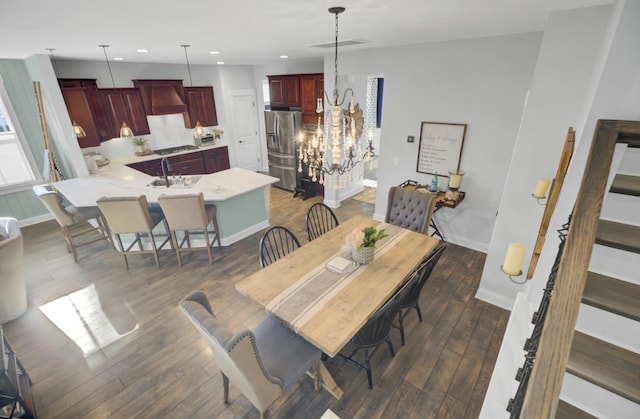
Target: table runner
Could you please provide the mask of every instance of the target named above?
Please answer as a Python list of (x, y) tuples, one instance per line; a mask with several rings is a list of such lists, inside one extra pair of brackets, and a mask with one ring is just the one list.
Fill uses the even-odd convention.
[[(326, 262), (339, 255), (341, 251), (338, 251), (324, 262), (313, 269), (281, 293), (268, 304), (266, 308), (267, 312), (276, 316), (288, 324), (297, 333), (325, 304), (360, 275), (371, 265), (361, 265), (347, 274), (340, 275), (325, 268)], [(377, 226), (378, 229), (384, 229), (389, 236), (381, 240), (377, 244), (374, 259), (382, 255), (405, 237), (411, 231), (387, 224), (382, 223)]]

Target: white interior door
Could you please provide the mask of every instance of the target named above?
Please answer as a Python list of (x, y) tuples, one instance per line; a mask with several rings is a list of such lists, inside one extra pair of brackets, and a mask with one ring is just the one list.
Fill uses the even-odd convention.
[(254, 90), (253, 93), (238, 93), (232, 95), (233, 119), (235, 138), (236, 162), (238, 167), (253, 171), (257, 171), (261, 167), (260, 162), (261, 151), (260, 151), (258, 130), (259, 128), (257, 117), (256, 102), (256, 95)]

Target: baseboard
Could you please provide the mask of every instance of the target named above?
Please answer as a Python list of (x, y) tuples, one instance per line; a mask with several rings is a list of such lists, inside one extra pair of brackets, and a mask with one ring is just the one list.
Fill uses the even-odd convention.
[(228, 246), (245, 238), (266, 228), (270, 226), (268, 220), (263, 220), (265, 221), (260, 222), (229, 236), (221, 237), (221, 246)]
[(49, 221), (54, 219), (52, 215), (50, 213), (46, 213), (41, 215), (24, 219), (18, 221), (18, 225), (21, 227), (24, 227), (37, 224), (44, 222)]
[(492, 291), (489, 291), (483, 288), (479, 288), (475, 295), (475, 298), (504, 309), (510, 311), (512, 310), (514, 304), (514, 300), (501, 294), (498, 294)]

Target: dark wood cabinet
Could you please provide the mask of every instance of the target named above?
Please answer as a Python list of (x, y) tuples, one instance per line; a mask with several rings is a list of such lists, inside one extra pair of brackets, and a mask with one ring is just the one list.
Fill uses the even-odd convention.
[(170, 171), (171, 175), (193, 175), (206, 173), (203, 162), (202, 153), (191, 153), (183, 155), (173, 156), (168, 159), (171, 167)]
[(140, 92), (137, 88), (118, 88), (114, 89), (101, 89), (102, 98), (111, 123), (111, 127), (112, 137), (119, 137), (119, 132), (123, 122), (126, 122), (136, 136), (141, 135), (149, 134), (150, 132)]
[(215, 149), (204, 150), (202, 153), (205, 169), (205, 173), (209, 174), (228, 169), (230, 168), (230, 165), (228, 153), (228, 147), (224, 146), (225, 147), (213, 148)]
[(143, 80), (139, 79), (133, 81), (135, 87), (139, 88), (144, 106), (144, 111), (146, 115), (162, 115), (188, 112), (187, 111), (182, 80)]
[(185, 118), (185, 126), (188, 128), (195, 128), (197, 122), (199, 121), (202, 126), (218, 126), (217, 114), (215, 104), (213, 86), (203, 86), (201, 87), (185, 87), (184, 90), (188, 114), (188, 118)]
[(84, 129), (86, 136), (82, 138), (78, 138), (79, 147), (94, 147), (100, 145), (100, 139), (97, 131), (96, 124), (91, 104), (86, 91), (85, 87), (69, 87), (60, 89), (71, 121), (77, 123)]
[(317, 74), (308, 74), (300, 75), (301, 97), (301, 102), (302, 118), (303, 124), (317, 124), (319, 115), (321, 118), (321, 123), (323, 123), (324, 114), (316, 114), (317, 102), (318, 99), (323, 100), (323, 107), (325, 106), (324, 101), (324, 74), (319, 73)]
[[(168, 175), (173, 176), (186, 175), (209, 174), (224, 170), (229, 169), (230, 165), (227, 146), (210, 149), (168, 157), (170, 168)], [(130, 164), (127, 166), (152, 176), (162, 176), (161, 159), (154, 159)]]
[(300, 87), (300, 80), (298, 75), (279, 75), (277, 76), (268, 76), (270, 96), (270, 103), (271, 109), (283, 109), (298, 108), (301, 106)]

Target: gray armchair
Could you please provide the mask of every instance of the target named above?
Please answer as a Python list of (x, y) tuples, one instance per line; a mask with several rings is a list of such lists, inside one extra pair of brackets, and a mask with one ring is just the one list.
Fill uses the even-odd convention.
[[(269, 409), (275, 400), (290, 389), (295, 382), (310, 369), (320, 362), (321, 352), (298, 335), (275, 320), (271, 317), (266, 318), (252, 330), (243, 330), (233, 335), (214, 315), (206, 295), (200, 291), (193, 291), (178, 304), (184, 313), (208, 342), (222, 375), (224, 390), (224, 402), (228, 404), (229, 380), (233, 382), (247, 398), (261, 413), (261, 418), (267, 418)], [(319, 390), (319, 384), (316, 380), (316, 390)]]
[(385, 218), (385, 222), (420, 233), (427, 234), (436, 201), (436, 195), (428, 192), (422, 192), (418, 190), (411, 190), (399, 187), (391, 187), (388, 194), (387, 209)]

